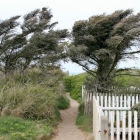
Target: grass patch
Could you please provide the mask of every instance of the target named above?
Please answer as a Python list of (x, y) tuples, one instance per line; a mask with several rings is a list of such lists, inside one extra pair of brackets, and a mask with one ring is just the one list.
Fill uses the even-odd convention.
[(41, 137), (46, 137), (46, 140), (51, 136), (52, 128), (51, 124), (46, 121), (47, 120), (37, 121), (25, 120), (21, 118), (13, 117), (10, 116), (6, 117), (0, 117), (0, 131), (1, 139), (4, 140), (32, 140), (34, 139), (41, 140)]
[(76, 121), (76, 125), (80, 126), (78, 127), (87, 132), (92, 132), (92, 125), (93, 127), (92, 118), (93, 120), (92, 116), (87, 116), (81, 115), (80, 117), (79, 115)]
[(78, 125), (80, 129), (82, 129), (84, 131), (88, 132), (92, 132), (93, 128), (92, 129), (93, 125), (93, 117), (91, 116), (85, 116), (84, 113), (84, 104), (82, 104), (84, 103), (80, 104), (79, 109), (79, 114), (76, 120), (76, 125)]
[(58, 105), (58, 109), (62, 109), (60, 110), (67, 109), (69, 107), (70, 103), (69, 99), (65, 96), (64, 95), (60, 97), (58, 101), (59, 102)]

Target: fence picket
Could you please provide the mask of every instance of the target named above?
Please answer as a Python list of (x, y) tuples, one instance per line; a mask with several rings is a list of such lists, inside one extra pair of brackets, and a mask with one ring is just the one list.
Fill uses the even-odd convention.
[(134, 96), (132, 96), (132, 107), (134, 104)]
[(117, 113), (116, 115), (117, 117), (117, 121), (116, 119), (117, 123), (117, 140), (120, 140), (120, 122), (119, 115), (119, 111), (115, 112)]
[(123, 133), (123, 140), (125, 140), (126, 132), (125, 134), (126, 129), (125, 131), (126, 127), (126, 111), (123, 111), (123, 119), (122, 123)]
[(134, 111), (134, 140), (137, 140), (137, 111)]
[(136, 103), (138, 103), (138, 95), (136, 95)]
[(110, 134), (111, 132), (111, 140), (115, 139), (114, 138), (114, 117), (113, 119), (114, 115), (114, 111), (111, 111), (111, 123), (110, 124), (111, 130)]
[(129, 131), (128, 136), (128, 140), (131, 140), (131, 136), (132, 132), (131, 128), (132, 124), (131, 122), (132, 120), (132, 112), (130, 110), (128, 113), (128, 129)]
[(103, 96), (101, 96), (101, 107), (103, 107)]
[(114, 96), (112, 96), (112, 107), (116, 106), (114, 104)]

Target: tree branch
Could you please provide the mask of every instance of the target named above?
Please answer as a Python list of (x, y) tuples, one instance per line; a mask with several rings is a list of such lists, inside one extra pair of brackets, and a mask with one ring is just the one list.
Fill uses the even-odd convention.
[(131, 52), (123, 53), (121, 55), (133, 54), (140, 53), (140, 49), (139, 51), (135, 51)]

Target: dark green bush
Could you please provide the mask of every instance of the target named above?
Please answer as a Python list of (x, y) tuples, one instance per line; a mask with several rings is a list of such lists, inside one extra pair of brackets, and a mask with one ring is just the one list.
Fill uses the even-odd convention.
[(61, 110), (66, 109), (69, 107), (70, 103), (69, 99), (65, 96), (60, 96), (58, 100), (58, 107), (57, 105), (58, 109), (63, 109)]

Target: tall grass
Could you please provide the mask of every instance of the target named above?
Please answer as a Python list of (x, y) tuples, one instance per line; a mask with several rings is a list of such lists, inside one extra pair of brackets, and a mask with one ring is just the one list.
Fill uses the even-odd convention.
[[(37, 69), (35, 70), (25, 72), (27, 73), (21, 74), (17, 73), (9, 76), (3, 79), (0, 85), (0, 109), (1, 107), (0, 115), (1, 113), (0, 122), (0, 139), (3, 140), (34, 140), (32, 139), (39, 140), (44, 139), (49, 140), (52, 133), (52, 128), (57, 122), (60, 118), (60, 114), (58, 108), (59, 107), (61, 101), (63, 105), (63, 103), (61, 99), (64, 95), (63, 95), (65, 91), (63, 84), (63, 77), (64, 75), (62, 71), (58, 69), (51, 69), (51, 71), (43, 71), (43, 72)], [(65, 96), (63, 100), (66, 100)], [(66, 108), (68, 107), (68, 103), (67, 106), (64, 107)], [(9, 124), (9, 128), (8, 130), (8, 126)]]

